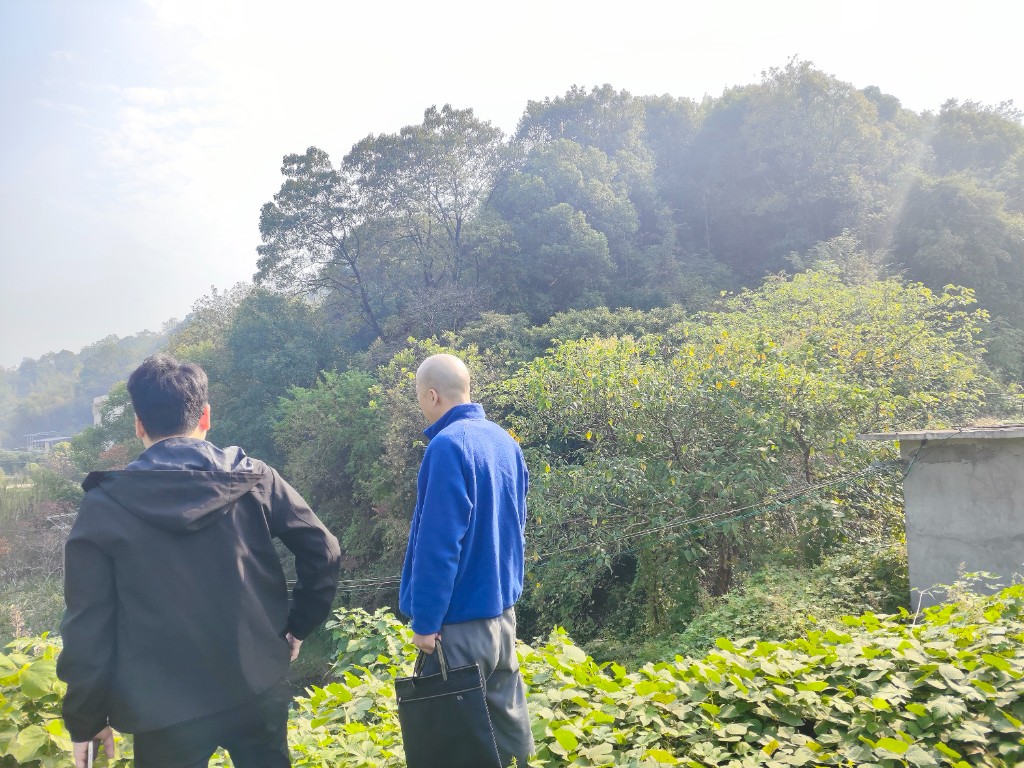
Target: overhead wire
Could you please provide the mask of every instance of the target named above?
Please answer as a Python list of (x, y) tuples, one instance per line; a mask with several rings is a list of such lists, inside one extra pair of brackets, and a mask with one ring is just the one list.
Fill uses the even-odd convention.
[[(682, 534), (669, 537), (671, 541), (687, 536), (691, 538), (729, 523), (758, 516), (779, 505), (827, 488), (848, 484), (855, 480), (882, 471), (888, 465), (875, 463), (861, 470), (778, 493), (750, 504), (697, 516), (685, 518), (621, 535), (608, 545), (684, 528)], [(349, 592), (379, 591), (397, 586), (401, 579), (400, 574), (391, 576), (356, 579), (343, 579), (338, 582), (339, 589)], [(590, 541), (579, 545), (552, 550), (532, 556), (531, 561), (537, 563), (555, 556), (603, 548), (606, 543)], [(632, 550), (616, 547), (616, 554), (623, 554)], [(560, 521), (548, 524), (553, 527), (564, 523)]]
[[(596, 549), (603, 551), (605, 546), (682, 529), (682, 533), (669, 537), (670, 542), (684, 537), (693, 537), (730, 523), (758, 516), (777, 506), (827, 488), (843, 485), (879, 471), (883, 467), (876, 462), (862, 470), (797, 488), (780, 492), (750, 504), (691, 517), (686, 517), (670, 522), (620, 534), (614, 541), (602, 542), (592, 541), (569, 547), (564, 547), (533, 555), (532, 562), (536, 563), (555, 556)], [(401, 574), (378, 577), (356, 577), (338, 580), (338, 588), (347, 592), (360, 592), (379, 591), (396, 587), (401, 582)], [(37, 531), (63, 531), (66, 527), (53, 525), (18, 528), (0, 528), (0, 533), (21, 533)], [(576, 522), (591, 522), (604, 517), (593, 518), (579, 517), (547, 523), (541, 530), (564, 526)], [(925, 439), (915, 453), (903, 474), (904, 480), (926, 447), (930, 447), (924, 456), (936, 447)], [(946, 439), (966, 431), (962, 428), (942, 437)], [(634, 551), (616, 546), (616, 554), (622, 554)], [(622, 518), (624, 513), (603, 519)], [(289, 587), (295, 586), (296, 581), (287, 581)]]

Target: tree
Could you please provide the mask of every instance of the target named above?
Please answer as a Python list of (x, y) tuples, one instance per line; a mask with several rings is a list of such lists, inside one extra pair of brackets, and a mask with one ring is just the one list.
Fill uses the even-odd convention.
[(1005, 199), (1000, 193), (985, 189), (969, 176), (962, 174), (943, 178), (918, 177), (909, 189), (894, 236), (894, 254), (908, 269), (909, 276), (934, 288), (950, 283), (968, 285), (975, 289), (983, 306), (1010, 319), (1018, 327), (1024, 327), (1024, 313), (1020, 306), (1020, 297), (1024, 287), (1024, 216), (1006, 212), (1004, 208)]
[(213, 414), (211, 436), (219, 444), (239, 444), (248, 452), (271, 463), (277, 463), (278, 457), (272, 435), (278, 401), (294, 386), (313, 387), (320, 372), (334, 368), (337, 363), (337, 353), (332, 336), (326, 330), (322, 310), (302, 299), (257, 289), (239, 304), (224, 343), (224, 356), (220, 365), (216, 390), (211, 391)]
[(473, 223), (507, 162), (503, 133), (486, 121), (478, 120), (471, 109), (459, 110), (448, 105), (426, 109), (421, 125), (407, 126), (397, 134), (371, 135), (356, 144), (343, 162), (358, 181), (363, 215), (379, 229), (378, 252), (390, 264), (389, 289), (397, 292), (401, 334), (426, 326), (417, 317), (426, 304), (448, 307), (449, 323), (424, 329), (433, 332), (454, 328), (481, 312), (484, 292), (479, 254), (473, 247)]
[(1010, 102), (1004, 102), (992, 107), (972, 101), (960, 102), (953, 98), (943, 104), (935, 124), (931, 145), (934, 152), (936, 169), (940, 176), (964, 172), (981, 181), (991, 181), (1003, 170), (1013, 157), (1024, 149), (1024, 114)]
[(491, 263), (487, 277), (503, 300), (502, 310), (527, 312), (535, 322), (541, 322), (556, 312), (601, 304), (616, 267), (616, 258), (627, 260), (637, 226), (637, 215), (615, 166), (601, 150), (562, 139), (534, 147), (521, 170), (515, 173), (494, 194), (493, 207), (509, 226), (511, 237)]
[(634, 150), (640, 145), (644, 126), (644, 104), (625, 90), (617, 91), (609, 84), (587, 90), (574, 84), (563, 97), (546, 98), (542, 101), (529, 101), (517, 128), (516, 138), (530, 146), (537, 143), (548, 143), (560, 140), (568, 140), (581, 145), (599, 149), (611, 157), (621, 150)]
[(862, 92), (795, 59), (783, 67), (764, 72), (761, 84), (730, 89), (719, 99), (708, 105), (700, 130), (692, 142), (687, 180), (673, 198), (673, 208), (680, 212), (680, 235), (689, 251), (702, 252), (726, 264), (746, 283), (783, 267), (785, 256), (840, 234), (843, 228), (875, 230), (888, 213), (890, 177), (905, 161), (880, 127), (876, 108)]
[(375, 526), (375, 516), (369, 513), (373, 506), (371, 476), (372, 467), (380, 460), (385, 414), (373, 405), (372, 389), (377, 382), (369, 373), (353, 370), (342, 373), (325, 372), (310, 388), (292, 387), (280, 401), (273, 429), (275, 446), (285, 461), (283, 468), (289, 479), (317, 512), (318, 516), (339, 536), (345, 556), (346, 569), (380, 576), (381, 535)]
[[(811, 564), (849, 539), (893, 536), (901, 522), (896, 475), (818, 488), (818, 482), (864, 469), (877, 447), (854, 439), (859, 432), (964, 423), (998, 386), (984, 374), (977, 339), (985, 315), (971, 310), (973, 298), (967, 289), (935, 294), (923, 286), (888, 281), (849, 286), (824, 273), (807, 273), (726, 299), (717, 312), (696, 316), (655, 336), (582, 339), (560, 343), (503, 385), (499, 399), (527, 453), (532, 472), (531, 583), (546, 584), (528, 596), (523, 615), (541, 626), (557, 620), (584, 635), (601, 626), (655, 632), (687, 619), (700, 598), (698, 584), (714, 595), (728, 591), (739, 569), (768, 550), (784, 550)], [(765, 503), (782, 494), (790, 496), (785, 504)]]
[(286, 155), (282, 169), (285, 181), (273, 201), (265, 204), (261, 212), (260, 227), (263, 244), (257, 248), (259, 256), (254, 282), (258, 285), (309, 295), (332, 294), (349, 331), (358, 339), (368, 330), (373, 338), (383, 336), (382, 319), (388, 312), (387, 286), (366, 272), (379, 270), (372, 237), (373, 229), (366, 222), (351, 174), (335, 170), (326, 152), (311, 146), (304, 155)]

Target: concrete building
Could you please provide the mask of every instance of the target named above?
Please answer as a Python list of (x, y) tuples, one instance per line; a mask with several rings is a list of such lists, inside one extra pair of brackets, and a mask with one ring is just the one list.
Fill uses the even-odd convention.
[(912, 607), (926, 606), (941, 602), (944, 594), (934, 586), (953, 583), (961, 572), (988, 572), (1001, 578), (986, 585), (1008, 584), (1016, 574), (1024, 574), (1024, 425), (1009, 425), (1005, 426), (868, 434), (860, 437), (870, 440), (898, 441), (901, 457), (909, 469), (904, 481), (906, 528)]
[(38, 453), (49, 453), (54, 446), (60, 443), (69, 441), (72, 437), (53, 431), (49, 432), (34, 433), (25, 435), (26, 443), (26, 449), (31, 452)]

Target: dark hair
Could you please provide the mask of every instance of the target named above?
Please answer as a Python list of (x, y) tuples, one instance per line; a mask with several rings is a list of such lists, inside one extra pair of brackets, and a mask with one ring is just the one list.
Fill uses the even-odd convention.
[(196, 428), (208, 399), (208, 378), (202, 368), (192, 363), (183, 363), (167, 353), (158, 353), (147, 358), (129, 377), (127, 387), (135, 412), (149, 437), (153, 439), (189, 434)]

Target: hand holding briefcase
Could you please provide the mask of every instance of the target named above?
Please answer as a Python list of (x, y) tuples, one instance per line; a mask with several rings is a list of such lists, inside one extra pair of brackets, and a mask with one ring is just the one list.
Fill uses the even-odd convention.
[(502, 768), (485, 697), (485, 682), (478, 664), (449, 668), (438, 636), (436, 647), (440, 669), (438, 674), (422, 675), (426, 655), (421, 651), (418, 655), (412, 676), (396, 678), (395, 684), (399, 717), (408, 768)]

